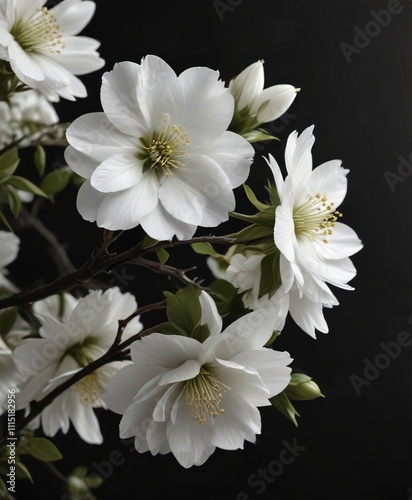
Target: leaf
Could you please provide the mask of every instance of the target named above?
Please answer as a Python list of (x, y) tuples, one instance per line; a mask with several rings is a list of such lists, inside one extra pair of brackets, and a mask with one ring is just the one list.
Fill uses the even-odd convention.
[(223, 317), (229, 315), (233, 321), (247, 312), (242, 299), (242, 294), (238, 293), (238, 289), (224, 279), (218, 279), (213, 281), (209, 287), (212, 290), (219, 314)]
[(19, 176), (11, 176), (7, 182), (16, 188), (23, 191), (30, 192), (36, 195), (47, 198), (47, 194), (40, 188), (27, 179)]
[(34, 157), (34, 163), (37, 170), (41, 178), (44, 174), (46, 163), (46, 154), (44, 148), (40, 145), (38, 145), (35, 150)]
[(16, 147), (10, 149), (4, 153), (0, 157), (0, 175), (12, 175), (16, 169), (19, 163), (20, 159), (18, 153), (18, 151)]
[(39, 460), (46, 462), (54, 461), (59, 460), (63, 458), (61, 454), (55, 445), (49, 440), (45, 438), (39, 438), (36, 437), (28, 439), (24, 443), (19, 449), (20, 454), (28, 454)]
[(13, 230), (7, 219), (2, 211), (0, 211), (0, 219), (5, 225), (8, 229), (9, 231), (13, 232)]
[(160, 249), (156, 251), (156, 254), (160, 263), (163, 264), (165, 264), (169, 258), (170, 256), (169, 252), (162, 248), (160, 248)]
[(0, 336), (4, 336), (8, 334), (10, 332), (14, 325), (17, 318), (17, 309), (15, 308), (8, 308), (10, 309), (5, 309), (0, 315)]
[(144, 249), (150, 248), (154, 246), (158, 243), (158, 240), (156, 240), (147, 235), (146, 234), (143, 240), (142, 247)]
[(14, 217), (17, 218), (20, 212), (22, 204), (21, 199), (18, 194), (16, 190), (11, 186), (7, 186), (7, 189), (5, 189), (5, 192), (8, 199), (10, 209)]
[(192, 334), (200, 324), (202, 313), (200, 302), (199, 300), (200, 290), (193, 286), (190, 285), (181, 289), (174, 295), (169, 292), (164, 292), (167, 299), (166, 313), (169, 320), (177, 329), (188, 336), (192, 336)]
[(279, 259), (280, 261), (280, 251), (273, 252), (275, 253), (267, 255), (262, 259), (261, 264), (261, 278), (258, 298), (268, 294), (270, 299), (281, 285), (280, 268)]
[(33, 480), (31, 475), (29, 471), (25, 465), (21, 462), (16, 462), (15, 466), (16, 468), (16, 476), (17, 478), (28, 479), (33, 483)]
[(255, 224), (253, 224), (236, 233), (230, 234), (229, 237), (235, 238), (237, 243), (244, 242), (250, 242), (267, 238), (269, 237), (272, 242), (273, 238), (273, 226), (272, 228)]
[(62, 191), (68, 184), (73, 172), (68, 165), (54, 170), (46, 175), (42, 181), (40, 187), (47, 195), (52, 196)]
[(195, 243), (191, 244), (191, 246), (195, 252), (201, 255), (205, 255), (214, 257), (218, 258), (222, 256), (220, 254), (214, 250), (213, 246), (209, 243), (198, 242), (200, 243)]

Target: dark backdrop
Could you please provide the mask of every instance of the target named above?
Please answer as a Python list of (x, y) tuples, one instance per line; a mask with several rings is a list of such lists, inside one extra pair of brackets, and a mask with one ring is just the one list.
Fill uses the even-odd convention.
[[(290, 350), (295, 366), (314, 377), (322, 389), (325, 399), (295, 404), (301, 416), (297, 428), (272, 408), (262, 409), (262, 433), (255, 444), (246, 443), (244, 451), (216, 451), (204, 466), (182, 469), (172, 456), (131, 453), (117, 438), (118, 415), (99, 411), (106, 440), (102, 447), (85, 445), (75, 434), (56, 440), (67, 462), (55, 465), (67, 474), (75, 464), (91, 465), (91, 469), (108, 476), (104, 486), (96, 492), (97, 499), (149, 499), (172, 498), (206, 500), (271, 498), (280, 500), (333, 499), (412, 499), (412, 346), (392, 347), (397, 359), (382, 356), (385, 347), (399, 338), (400, 331), (412, 332), (411, 256), (412, 166), (408, 164), (412, 148), (412, 33), (412, 5), (411, 1), (345, 0), (250, 0), (134, 2), (98, 2), (96, 14), (85, 33), (102, 41), (100, 50), (107, 63), (102, 71), (83, 77), (90, 96), (75, 103), (62, 102), (56, 106), (62, 121), (70, 121), (86, 112), (101, 111), (99, 95), (102, 73), (123, 60), (139, 62), (149, 52), (162, 57), (178, 72), (192, 66), (203, 65), (219, 70), (225, 82), (255, 60), (265, 59), (266, 86), (285, 82), (303, 88), (285, 117), (274, 124), (273, 131), (282, 141), (258, 148), (250, 183), (261, 196), (268, 172), (260, 156), (272, 153), (282, 164), (285, 141), (290, 132), (315, 124), (314, 165), (339, 157), (350, 171), (348, 195), (342, 207), (346, 223), (354, 228), (364, 243), (364, 249), (352, 258), (359, 275), (352, 281), (356, 291), (335, 290), (341, 305), (325, 313), (331, 332), (313, 340), (289, 320), (276, 348)], [(55, 209), (42, 211), (46, 222), (56, 233), (77, 265), (84, 261), (101, 237), (96, 227), (82, 220), (74, 206), (75, 190), (71, 188), (57, 197)], [(141, 304), (160, 299), (161, 290), (174, 286), (162, 278), (131, 268), (128, 273), (137, 276), (123, 289), (135, 293)], [(52, 274), (47, 255), (23, 246), (20, 268), (33, 283)], [(40, 467), (34, 488), (20, 482), (21, 499), (57, 499), (54, 480)], [(190, 252), (178, 251), (174, 262), (204, 267), (203, 262)], [(239, 190), (239, 210), (250, 210)], [(296, 444), (295, 458), (281, 451)], [(364, 378), (365, 384), (355, 390), (355, 376)], [(128, 233), (129, 242), (138, 241), (139, 231)], [(284, 466), (277, 462), (283, 455), (291, 459)], [(54, 161), (63, 161), (56, 151)], [(228, 225), (217, 229), (223, 234)]]

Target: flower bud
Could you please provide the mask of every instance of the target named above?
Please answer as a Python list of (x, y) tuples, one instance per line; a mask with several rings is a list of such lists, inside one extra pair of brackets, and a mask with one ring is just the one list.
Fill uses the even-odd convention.
[(291, 380), (288, 386), (285, 390), (285, 392), (290, 399), (295, 400), (312, 400), (320, 397), (324, 397), (319, 387), (311, 378), (304, 374), (300, 373), (296, 373), (291, 375)]

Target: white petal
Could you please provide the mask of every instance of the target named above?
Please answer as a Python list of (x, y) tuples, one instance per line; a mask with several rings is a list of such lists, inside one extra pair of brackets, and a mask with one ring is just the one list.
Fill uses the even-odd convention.
[(100, 207), (97, 216), (97, 226), (113, 230), (127, 230), (135, 227), (148, 215), (155, 209), (158, 202), (158, 180), (156, 175), (151, 172), (144, 173), (139, 182), (134, 186), (123, 191), (107, 194)]
[(178, 335), (169, 335), (157, 333), (153, 333), (149, 336), (145, 337), (137, 342), (133, 343), (130, 348), (133, 362), (137, 364), (160, 366), (167, 368), (174, 368), (189, 359), (198, 359), (200, 353), (203, 345), (196, 340), (191, 338)]
[(228, 213), (235, 208), (235, 199), (228, 179), (219, 166), (211, 159), (205, 156), (190, 157), (186, 164), (185, 168), (181, 168), (173, 175), (163, 177), (159, 191), (159, 197), (166, 210), (174, 217), (189, 224), (207, 226), (215, 226), (228, 219)]
[(90, 180), (86, 180), (79, 189), (76, 203), (77, 209), (82, 217), (86, 220), (92, 222), (96, 221), (98, 212), (100, 207), (107, 195), (106, 193), (102, 193), (94, 189), (91, 185)]
[(171, 451), (182, 466), (188, 468), (194, 465), (202, 465), (213, 452), (216, 447), (211, 443), (213, 428), (209, 425), (200, 426), (198, 422), (192, 416), (188, 408), (184, 403), (182, 394), (175, 403), (176, 409), (176, 420), (174, 424), (170, 421), (167, 430), (169, 441)]
[(16, 259), (19, 249), (20, 243), (20, 238), (13, 233), (6, 231), (0, 231), (0, 269), (8, 265)]
[(278, 194), (280, 200), (282, 203), (283, 198), (284, 182), (283, 176), (280, 169), (279, 165), (275, 159), (270, 153), (267, 158), (269, 159), (264, 158), (269, 166), (271, 170), (274, 177), (275, 184)]
[(91, 179), (91, 185), (100, 192), (108, 193), (115, 192), (130, 188), (136, 185), (141, 180), (143, 171), (143, 166), (141, 161), (137, 159), (135, 155), (125, 154), (115, 154), (100, 164), (93, 173)]
[(188, 224), (178, 220), (169, 214), (159, 202), (155, 209), (146, 217), (141, 221), (141, 225), (145, 232), (154, 239), (161, 241), (171, 241), (175, 235), (178, 240), (184, 240), (192, 238), (198, 226), (194, 225)]
[(126, 153), (133, 154), (137, 152), (136, 139), (126, 135), (121, 132), (110, 122), (105, 114), (99, 113), (90, 113), (82, 116), (73, 121), (66, 131), (67, 140), (74, 148), (82, 152), (94, 160), (101, 162), (118, 153), (122, 154)]
[(238, 394), (229, 391), (224, 395), (225, 401), (224, 407), (225, 413), (214, 418), (213, 435), (211, 443), (220, 448), (228, 450), (243, 449), (245, 440), (251, 442), (255, 442), (256, 438), (256, 434), (260, 434), (261, 430), (261, 419), (259, 410), (248, 402)]
[(296, 131), (291, 133), (288, 138), (285, 151), (285, 161), (287, 170), (290, 176), (292, 177), (294, 186), (297, 187), (304, 186), (312, 171), (312, 157), (311, 150), (315, 140), (313, 133), (313, 126), (306, 128), (299, 137)]
[(65, 160), (70, 168), (79, 175), (84, 178), (89, 179), (99, 164), (99, 162), (92, 159), (88, 156), (72, 147), (73, 146), (68, 146), (64, 153)]
[(236, 188), (246, 181), (249, 175), (250, 168), (254, 155), (254, 148), (249, 142), (239, 135), (232, 132), (225, 132), (217, 140), (210, 145), (210, 151), (207, 155), (211, 158), (220, 166), (228, 178), (232, 188)]
[[(293, 361), (288, 352), (281, 352), (266, 348), (263, 349), (252, 350), (238, 354), (232, 360), (244, 365), (246, 367), (251, 366), (255, 367), (263, 382), (269, 391), (269, 398), (278, 394), (286, 388), (290, 381), (291, 368), (287, 366)], [(242, 391), (240, 386), (239, 391)]]
[(338, 259), (348, 257), (358, 252), (363, 248), (363, 244), (353, 229), (346, 225), (341, 223), (336, 223), (336, 224), (333, 230), (333, 234), (329, 239), (327, 244), (323, 244), (322, 253), (327, 259)]
[[(290, 107), (296, 96), (296, 90), (294, 86), (286, 84), (278, 84), (263, 90), (254, 100), (252, 111), (258, 113), (257, 118), (260, 123), (266, 123), (275, 120), (284, 114), (288, 109)], [(259, 110), (262, 106), (264, 108), (259, 111)]]
[(323, 306), (310, 300), (308, 297), (304, 296), (300, 298), (296, 291), (290, 294), (290, 313), (296, 324), (312, 337), (316, 338), (315, 328), (316, 329), (323, 333), (328, 333), (328, 327), (323, 314)]
[(56, 17), (57, 22), (59, 25), (61, 32), (64, 36), (75, 35), (81, 32), (88, 23), (89, 23), (95, 12), (96, 4), (91, 1), (85, 0), (81, 2), (73, 2), (69, 0), (62, 0), (64, 1), (54, 6), (51, 10)]
[(115, 65), (112, 71), (105, 73), (102, 78), (101, 99), (103, 108), (112, 123), (116, 125), (118, 129), (128, 134), (138, 137), (144, 136), (148, 127), (145, 117), (140, 108), (140, 100), (137, 93), (143, 77), (143, 69), (138, 64), (130, 62), (123, 62)]
[(233, 79), (229, 83), (229, 88), (232, 94), (235, 98), (237, 102), (237, 107), (240, 111), (245, 107), (252, 104), (254, 98), (258, 96), (262, 91), (264, 87), (264, 76), (263, 61), (260, 60), (247, 67)]
[(181, 73), (169, 88), (164, 101), (169, 107), (164, 111), (169, 113), (173, 123), (181, 125), (191, 141), (191, 148), (200, 145), (206, 145), (220, 137), (229, 125), (233, 115), (234, 107), (234, 100), (228, 89), (224, 87), (223, 82), (219, 80), (219, 72), (203, 67), (192, 67)]
[(18, 76), (28, 77), (32, 79), (37, 81), (44, 80), (45, 76), (43, 70), (39, 65), (35, 59), (32, 54), (29, 54), (23, 50), (17, 42), (11, 41), (8, 47), (8, 52), (12, 68), (16, 73), (16, 69), (19, 74)]
[(334, 208), (337, 208), (342, 202), (346, 195), (347, 189), (347, 180), (346, 176), (350, 170), (341, 167), (341, 160), (331, 160), (315, 168), (311, 174), (307, 182), (307, 188), (309, 193), (319, 193), (323, 195), (327, 195), (327, 199), (328, 203), (334, 202)]
[(201, 306), (202, 313), (201, 320), (201, 325), (207, 324), (211, 335), (217, 335), (221, 332), (222, 326), (222, 319), (218, 312), (217, 307), (215, 302), (209, 294), (202, 290), (199, 297), (199, 301)]
[(69, 416), (79, 436), (86, 442), (92, 444), (101, 444), (103, 441), (103, 437), (100, 431), (99, 423), (97, 418), (92, 408), (93, 407), (82, 405), (78, 399), (77, 404), (74, 403), (70, 408)]
[(170, 453), (170, 448), (167, 437), (167, 423), (163, 422), (159, 422), (151, 421), (149, 424), (146, 435), (147, 443), (149, 449), (152, 455)]
[(198, 360), (188, 359), (179, 366), (178, 367), (168, 371), (164, 374), (159, 383), (160, 386), (184, 381), (189, 380), (195, 377), (199, 374), (201, 366)]
[(277, 247), (281, 253), (285, 256), (288, 261), (293, 262), (295, 258), (294, 244), (295, 236), (295, 229), (293, 217), (293, 212), (287, 204), (276, 207), (276, 213), (274, 231), (274, 240)]
[[(98, 53), (94, 51), (90, 51), (81, 50), (77, 51), (69, 50), (66, 48), (60, 53), (56, 54), (52, 54), (49, 56), (55, 63), (60, 65), (70, 72), (74, 75), (84, 75), (98, 70), (104, 66), (105, 62), (102, 58), (100, 58)], [(63, 38), (61, 42), (66, 44), (67, 39)]]

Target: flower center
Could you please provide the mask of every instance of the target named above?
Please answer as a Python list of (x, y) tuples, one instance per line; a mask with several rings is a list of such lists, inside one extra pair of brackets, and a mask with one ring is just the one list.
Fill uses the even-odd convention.
[(333, 209), (334, 203), (328, 201), (327, 196), (322, 196), (318, 193), (314, 196), (310, 196), (306, 202), (298, 207), (294, 208), (293, 215), (296, 237), (305, 236), (312, 240), (321, 239), (324, 243), (328, 243), (328, 238), (332, 235), (337, 219), (344, 215), (340, 212)]
[(185, 163), (181, 160), (188, 156), (187, 148), (190, 143), (186, 132), (179, 126), (171, 124), (169, 115), (165, 114), (161, 121), (161, 129), (153, 134), (152, 140), (146, 143), (142, 140), (143, 146), (140, 158), (145, 160), (144, 167), (145, 170), (155, 170), (159, 172), (163, 172), (167, 175), (173, 175), (172, 169), (185, 167)]
[(54, 15), (45, 7), (36, 10), (30, 17), (23, 19), (17, 19), (11, 31), (11, 33), (25, 52), (46, 51), (58, 54), (64, 49), (64, 44), (61, 39), (62, 37), (59, 26)]
[(80, 394), (80, 401), (84, 406), (88, 406), (92, 405), (97, 402), (100, 398), (102, 391), (98, 373), (93, 372), (80, 380), (74, 384), (73, 389)]
[(200, 425), (210, 423), (212, 418), (220, 414), (224, 414), (224, 409), (220, 407), (223, 396), (223, 392), (230, 389), (203, 368), (201, 368), (200, 373), (194, 378), (186, 382), (185, 387), (185, 403), (190, 409), (192, 417), (196, 419)]

